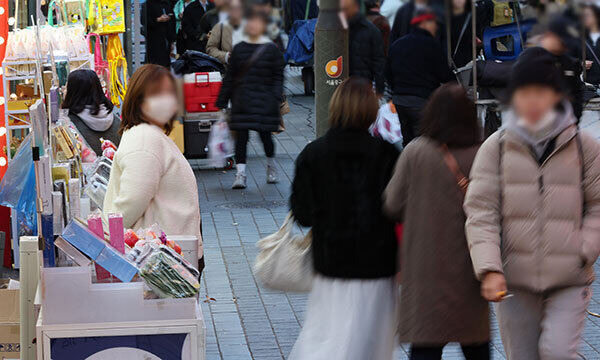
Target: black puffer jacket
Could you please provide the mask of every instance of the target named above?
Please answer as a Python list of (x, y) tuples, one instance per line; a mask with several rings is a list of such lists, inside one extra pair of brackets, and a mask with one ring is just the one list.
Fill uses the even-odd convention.
[(349, 34), (349, 54), (350, 58), (349, 65), (349, 70), (350, 76), (355, 76), (362, 77), (375, 82), (377, 93), (382, 94), (385, 87), (385, 54), (382, 35), (377, 27), (362, 15), (359, 15), (349, 20), (350, 33)]
[(315, 270), (322, 275), (330, 277), (356, 279), (379, 278), (393, 276), (396, 270), (397, 242), (394, 231), (394, 224), (382, 214), (382, 194), (391, 176), (398, 154), (394, 146), (372, 137), (366, 131), (350, 129), (331, 129), (322, 137), (307, 145), (297, 159), (290, 203), (294, 217), (302, 226), (312, 226), (313, 238), (312, 244)]
[[(282, 54), (272, 42), (253, 44), (243, 41), (234, 47), (230, 56), (228, 69), (216, 105), (222, 109), (226, 108), (230, 99), (232, 104), (230, 128), (234, 130), (245, 129), (268, 132), (277, 131), (280, 123), (280, 105), (282, 100), (284, 71), (285, 63)], [(262, 52), (249, 67), (248, 64), (256, 50)]]

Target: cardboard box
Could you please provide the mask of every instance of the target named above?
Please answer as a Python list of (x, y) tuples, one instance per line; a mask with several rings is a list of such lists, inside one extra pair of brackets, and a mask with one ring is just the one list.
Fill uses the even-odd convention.
[(19, 290), (7, 290), (6, 287), (9, 281), (8, 279), (0, 279), (0, 360), (14, 359), (18, 359), (20, 355), (20, 329), (19, 325), (20, 317), (20, 310), (19, 306), (20, 302), (19, 295)]

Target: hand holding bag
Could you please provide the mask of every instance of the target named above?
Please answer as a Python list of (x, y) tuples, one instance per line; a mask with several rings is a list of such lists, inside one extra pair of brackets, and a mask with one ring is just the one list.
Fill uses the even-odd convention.
[(254, 265), (254, 273), (257, 279), (266, 287), (271, 289), (289, 292), (307, 292), (311, 290), (314, 274), (312, 256), (312, 231), (305, 236), (297, 235), (292, 234), (294, 222), (293, 216), (289, 212), (281, 228), (275, 233), (260, 240), (256, 245), (260, 250)]

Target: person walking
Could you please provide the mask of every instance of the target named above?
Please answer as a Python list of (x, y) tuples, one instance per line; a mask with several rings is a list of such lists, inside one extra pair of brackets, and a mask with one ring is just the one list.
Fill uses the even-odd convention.
[(307, 145), (297, 158), (290, 202), (292, 214), (300, 225), (312, 227), (312, 249), (315, 277), (309, 299), (307, 314), (300, 334), (288, 360), (391, 360), (395, 346), (396, 308), (398, 286), (395, 279), (396, 269), (397, 245), (393, 223), (384, 216), (382, 209), (382, 193), (391, 176), (398, 154), (394, 146), (370, 135), (368, 129), (377, 117), (378, 102), (370, 82), (362, 78), (348, 78), (335, 90), (329, 106), (329, 118), (330, 130), (322, 137)]
[(435, 38), (438, 28), (436, 15), (429, 9), (417, 11), (411, 23), (413, 27), (411, 33), (394, 42), (390, 49), (387, 65), (387, 78), (392, 90), (392, 99), (397, 111), (401, 124), (404, 146), (406, 145), (420, 134), (420, 121), (421, 113), (429, 97), (441, 84), (453, 80), (453, 75), (448, 66), (439, 41)]
[[(598, 86), (600, 85), (600, 7), (596, 5), (590, 4), (583, 7), (583, 21), (586, 31), (586, 73), (585, 82)], [(585, 98), (588, 100), (599, 96), (596, 92), (590, 92), (586, 91)]]
[(235, 156), (237, 172), (232, 189), (246, 189), (246, 178), (247, 145), (250, 130), (257, 131), (263, 144), (267, 162), (266, 173), (267, 183), (271, 184), (278, 183), (278, 178), (275, 163), (275, 148), (272, 133), (279, 130), (280, 122), (280, 105), (282, 101), (285, 62), (283, 56), (274, 43), (265, 35), (268, 19), (262, 12), (250, 11), (246, 23), (244, 40), (234, 47), (229, 60), (229, 64), (216, 105), (219, 109), (226, 109), (231, 100), (231, 118), (229, 124), (230, 129), (235, 131), (236, 136), (235, 145)]
[(460, 85), (450, 84), (441, 87), (434, 93), (425, 110), (422, 122), (422, 136), (410, 143), (403, 152), (397, 164), (391, 180), (384, 193), (384, 213), (398, 223), (403, 223), (403, 237), (400, 262), (401, 266), (402, 288), (400, 301), (399, 334), (401, 342), (411, 343), (410, 360), (440, 360), (444, 346), (451, 341), (461, 343), (464, 356), (468, 360), (490, 360), (489, 304), (479, 293), (480, 284), (474, 275), (465, 235), (464, 225), (466, 217), (462, 207), (470, 169), (481, 141), (481, 129), (478, 122), (476, 107)]
[(571, 104), (566, 97), (561, 73), (557, 69), (554, 56), (541, 47), (527, 49), (514, 64), (510, 80), (511, 102), (509, 111), (503, 116), (506, 126), (486, 140), (477, 154), (471, 173), (471, 180), (464, 205), (467, 216), (466, 233), (476, 276), (482, 281), (481, 293), (487, 300), (497, 302), (496, 313), (507, 358), (513, 360), (579, 359), (578, 349), (591, 295), (590, 286), (594, 279), (594, 267), (600, 248), (600, 144), (587, 133), (578, 131)]
[(227, 21), (218, 24), (212, 29), (211, 34), (206, 47), (208, 55), (218, 59), (223, 64), (227, 66), (233, 47), (242, 41), (244, 35), (243, 16), (243, 9), (241, 0), (231, 0), (229, 8), (229, 16)]
[(104, 214), (122, 213), (125, 228), (139, 229), (148, 227), (156, 223), (169, 235), (194, 235), (198, 238), (199, 270), (201, 271), (204, 264), (202, 247), (201, 222), (196, 178), (189, 164), (175, 143), (168, 137), (176, 117), (178, 100), (175, 80), (168, 69), (154, 64), (146, 64), (137, 69), (130, 80), (127, 94), (123, 102), (120, 132), (122, 136), (121, 142), (115, 154), (103, 208)]
[[(452, 14), (450, 19), (451, 29), (450, 38), (451, 36), (451, 46), (450, 51), (454, 64), (458, 68), (464, 67), (473, 60), (472, 49), (471, 4), (470, 0), (452, 0)], [(447, 54), (447, 35), (444, 25), (440, 42), (443, 48), (443, 54)]]
[(95, 71), (87, 69), (78, 69), (69, 74), (67, 82), (67, 91), (61, 107), (69, 110), (69, 118), (89, 146), (98, 156), (102, 154), (102, 149), (101, 138), (112, 141), (115, 145), (119, 145), (121, 136), (119, 134), (120, 121), (113, 112), (114, 107), (112, 103), (105, 95), (98, 77)]
[(565, 87), (565, 93), (571, 103), (576, 118), (578, 123), (582, 115), (585, 86), (581, 78), (583, 71), (581, 49), (582, 40), (579, 33), (580, 26), (576, 21), (565, 15), (559, 15), (551, 19), (547, 30), (542, 36), (540, 46), (553, 54), (557, 65), (560, 69)]
[(349, 75), (352, 76), (362, 77), (375, 83), (376, 92), (379, 97), (383, 95), (385, 88), (385, 55), (382, 35), (376, 26), (365, 18), (360, 12), (360, 0), (342, 0), (342, 10), (348, 22), (349, 28)]
[(387, 56), (389, 48), (389, 38), (391, 30), (387, 18), (380, 13), (380, 5), (379, 1), (375, 0), (370, 0), (365, 2), (366, 14), (366, 18), (378, 28), (381, 34), (383, 42), (385, 56)]
[(215, 7), (214, 3), (207, 0), (192, 0), (184, 9), (181, 24), (181, 36), (184, 47), (180, 53), (181, 55), (187, 50), (203, 51), (203, 44), (201, 40), (200, 25), (200, 19), (209, 11)]
[(170, 68), (171, 58), (171, 46), (176, 39), (175, 28), (175, 24), (172, 4), (167, 0), (148, 0), (146, 4), (146, 59), (146, 63), (157, 64), (165, 67)]

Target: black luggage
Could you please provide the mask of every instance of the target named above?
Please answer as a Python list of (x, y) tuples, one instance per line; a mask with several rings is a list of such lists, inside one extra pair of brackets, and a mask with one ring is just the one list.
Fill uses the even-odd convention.
[(184, 118), (184, 154), (187, 159), (204, 159), (208, 157), (208, 140), (212, 124), (218, 120), (220, 115), (219, 113), (212, 112), (210, 113), (187, 113)]

